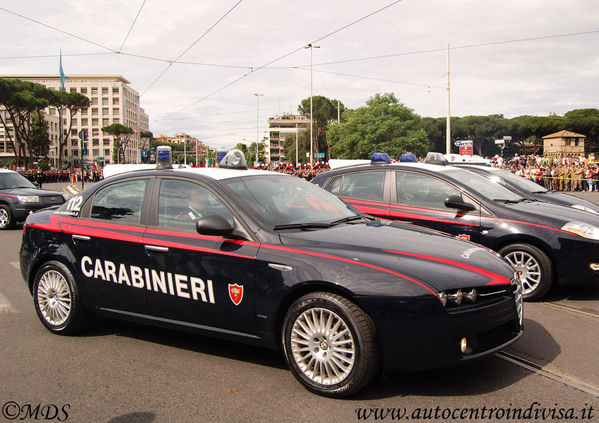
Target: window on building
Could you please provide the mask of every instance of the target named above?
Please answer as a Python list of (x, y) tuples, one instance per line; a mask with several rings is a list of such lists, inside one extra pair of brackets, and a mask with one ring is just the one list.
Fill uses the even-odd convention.
[(78, 120), (77, 118), (73, 118), (72, 120), (72, 124), (73, 126), (77, 126), (78, 124)]
[(87, 126), (88, 124), (88, 119), (86, 118), (82, 118), (81, 121), (81, 125), (83, 126)]
[(108, 95), (109, 91), (108, 87), (102, 87), (102, 95)]
[(111, 112), (109, 112), (109, 108), (107, 106), (106, 108), (102, 108), (102, 113), (103, 115), (107, 115)]
[(93, 118), (92, 121), (92, 126), (98, 126), (99, 124), (99, 119), (97, 118)]
[(104, 149), (104, 157), (106, 158), (110, 157), (110, 149), (106, 148), (108, 149)]
[(120, 119), (118, 117), (114, 117), (116, 118), (113, 118), (113, 123), (120, 123)]
[(80, 93), (83, 94), (87, 94), (88, 90), (87, 91), (87, 87), (81, 87), (80, 89)]
[(119, 115), (120, 113), (120, 109), (118, 108), (113, 108), (112, 111), (113, 115)]
[(92, 116), (97, 116), (99, 113), (99, 109), (97, 108), (92, 108)]
[(98, 103), (98, 98), (96, 97), (92, 97), (91, 100), (90, 104), (93, 105), (97, 105)]
[(96, 87), (92, 87), (91, 89), (91, 93), (92, 97), (94, 95), (98, 95), (98, 88)]
[(99, 149), (93, 149), (92, 152), (93, 157), (98, 157), (99, 155)]
[(107, 126), (111, 123), (109, 123), (109, 118), (103, 118), (102, 121), (102, 126)]
[(109, 105), (109, 98), (102, 98), (102, 105)]
[(119, 99), (118, 97), (113, 97), (112, 102), (113, 105), (117, 105), (120, 104)]
[(114, 94), (119, 94), (119, 88), (117, 87), (113, 87), (112, 92)]
[(69, 91), (72, 93), (73, 93), (77, 92), (77, 88), (73, 87), (71, 87)]

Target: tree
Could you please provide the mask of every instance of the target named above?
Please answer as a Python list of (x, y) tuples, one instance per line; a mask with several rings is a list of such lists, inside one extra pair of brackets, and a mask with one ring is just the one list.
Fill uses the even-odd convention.
[(67, 145), (72, 128), (74, 116), (81, 110), (84, 110), (88, 108), (90, 104), (90, 99), (82, 94), (63, 91), (52, 91), (52, 95), (50, 99), (50, 105), (54, 106), (58, 109), (59, 117), (62, 116), (62, 111), (66, 109), (69, 115), (68, 124), (68, 128), (63, 128), (64, 132), (62, 137), (59, 137), (58, 154), (58, 163), (62, 165), (64, 147)]
[[(338, 116), (338, 110), (341, 114), (345, 111), (345, 107), (342, 103), (335, 99), (329, 99), (323, 96), (312, 96), (312, 112), (313, 138), (314, 142), (313, 149), (314, 153), (324, 152), (326, 154), (329, 150), (329, 141), (327, 137), (327, 131), (329, 124), (336, 120)], [(310, 98), (302, 100), (298, 108), (299, 113), (310, 118)], [(310, 150), (308, 141), (308, 152)], [(308, 134), (309, 137), (309, 129)]]
[(127, 126), (117, 123), (112, 124), (101, 128), (102, 132), (113, 136), (113, 161), (117, 163), (121, 163), (121, 157), (123, 164), (125, 161), (125, 150), (130, 140), (130, 135), (133, 134), (133, 129)]
[(399, 157), (402, 153), (409, 152), (422, 156), (428, 151), (429, 141), (425, 131), (420, 126), (420, 117), (407, 107), (400, 103), (392, 93), (377, 94), (369, 99), (366, 106), (353, 110), (345, 110), (344, 115), (345, 122), (332, 124), (329, 130), (329, 138), (331, 145), (331, 157), (349, 159), (368, 159), (375, 151), (388, 153), (392, 157)]
[(30, 140), (34, 157), (39, 159), (43, 157), (47, 158), (49, 150), (50, 142), (48, 131), (48, 124), (44, 117), (44, 113), (36, 111), (31, 114), (31, 123)]
[[(9, 143), (13, 146), (17, 166), (25, 165), (27, 168), (33, 155), (33, 147), (31, 144), (31, 114), (35, 112), (41, 113), (43, 109), (49, 105), (49, 101), (53, 92), (43, 85), (15, 79), (10, 79), (0, 78), (0, 105), (4, 106), (7, 114), (0, 114), (0, 120), (8, 137)], [(12, 124), (13, 136), (11, 133), (9, 124)]]

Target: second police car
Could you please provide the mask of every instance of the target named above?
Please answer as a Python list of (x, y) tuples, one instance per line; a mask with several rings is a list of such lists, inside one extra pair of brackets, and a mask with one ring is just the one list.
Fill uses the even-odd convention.
[(392, 163), (386, 154), (375, 153), (371, 164), (348, 166), (319, 174), (311, 181), (335, 194), (360, 211), (382, 218), (409, 223), (437, 230), (475, 242), (496, 251), (508, 260), (520, 274), (525, 299), (534, 300), (542, 298), (555, 283), (599, 283), (599, 216), (575, 208), (535, 201), (523, 197), (492, 180), (460, 167), (413, 163)]
[(82, 329), (90, 312), (282, 350), (293, 374), (308, 390), (335, 398), (350, 395), (368, 384), (382, 367), (393, 370), (428, 369), (459, 364), (491, 354), (515, 341), (522, 332), (522, 287), (512, 267), (494, 253), (473, 244), (424, 229), (374, 219), (356, 211), (330, 193), (302, 179), (273, 172), (247, 169), (240, 151), (233, 150), (221, 163), (221, 168), (173, 169), (161, 164), (162, 169), (136, 171), (113, 176), (91, 186), (57, 209), (38, 212), (26, 219), (20, 257), (21, 271), (34, 300), (35, 311), (46, 328), (57, 334), (72, 334)]

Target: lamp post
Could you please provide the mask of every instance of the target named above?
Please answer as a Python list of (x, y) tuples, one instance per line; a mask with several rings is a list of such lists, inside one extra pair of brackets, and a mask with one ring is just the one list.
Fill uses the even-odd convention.
[(259, 97), (265, 95), (263, 94), (253, 93), (256, 97), (257, 101), (257, 113), (256, 134), (256, 157), (254, 167), (256, 167), (258, 163), (259, 159), (258, 143), (259, 141)]
[(303, 48), (310, 48), (310, 166), (313, 167), (313, 57), (312, 53), (314, 48), (320, 48), (320, 46), (314, 45), (310, 43)]

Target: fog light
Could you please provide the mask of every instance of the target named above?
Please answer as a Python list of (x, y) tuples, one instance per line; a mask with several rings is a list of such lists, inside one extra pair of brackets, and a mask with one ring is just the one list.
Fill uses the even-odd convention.
[(599, 263), (591, 263), (590, 266), (591, 270), (595, 271), (599, 271)]
[(472, 289), (464, 294), (464, 298), (470, 301), (471, 302), (475, 302), (477, 297), (477, 293), (476, 289)]
[(466, 353), (468, 350), (468, 344), (467, 339), (468, 338), (464, 337), (460, 340), (460, 349), (461, 353)]

